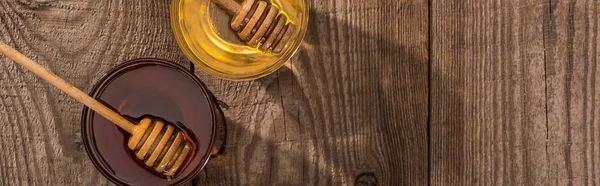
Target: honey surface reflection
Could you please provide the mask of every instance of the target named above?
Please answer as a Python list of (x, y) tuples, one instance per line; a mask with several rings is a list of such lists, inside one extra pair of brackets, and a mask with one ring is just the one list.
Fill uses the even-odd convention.
[(147, 169), (131, 153), (125, 144), (129, 134), (122, 131), (115, 125), (96, 113), (90, 114), (87, 119), (88, 123), (84, 125), (85, 137), (88, 141), (89, 149), (92, 159), (96, 165), (102, 167), (100, 171), (114, 182), (135, 185), (161, 185), (182, 184), (198, 173), (209, 157), (209, 150), (212, 146), (214, 131), (214, 105), (210, 99), (209, 93), (205, 90), (187, 73), (173, 65), (151, 62), (127, 66), (106, 77), (92, 92), (92, 96), (117, 110), (121, 114), (131, 118), (140, 119), (145, 116), (154, 116), (184, 128), (188, 134), (194, 146), (192, 153), (175, 178), (167, 179)]

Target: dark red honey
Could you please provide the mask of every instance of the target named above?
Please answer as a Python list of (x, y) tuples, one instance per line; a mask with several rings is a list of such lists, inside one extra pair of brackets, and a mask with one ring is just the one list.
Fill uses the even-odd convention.
[(208, 160), (213, 146), (218, 114), (212, 95), (200, 81), (191, 73), (184, 68), (171, 62), (158, 59), (138, 59), (121, 64), (116, 67), (99, 81), (91, 91), (90, 95), (128, 118), (140, 118), (146, 115), (150, 115), (178, 125), (187, 132), (194, 149), (183, 167), (175, 177), (168, 179), (154, 173), (143, 166), (131, 153), (125, 144), (129, 136), (115, 125), (96, 113), (84, 106), (82, 122), (82, 134), (88, 155), (96, 167), (104, 176), (115, 184), (124, 185), (178, 185), (187, 183), (199, 173)]

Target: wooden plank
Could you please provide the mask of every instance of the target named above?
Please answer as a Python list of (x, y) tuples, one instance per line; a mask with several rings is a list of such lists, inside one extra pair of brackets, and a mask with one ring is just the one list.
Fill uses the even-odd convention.
[(205, 179), (200, 180), (200, 184), (224, 185), (353, 185), (357, 182), (364, 184), (376, 182), (380, 185), (427, 185), (427, 132), (428, 6), (427, 1), (321, 1), (313, 0), (309, 30), (305, 40), (295, 57), (290, 60), (292, 70), (284, 68), (267, 77), (252, 82), (233, 82), (220, 80), (200, 72), (195, 73), (204, 80), (219, 99), (228, 105), (224, 112), (228, 122), (227, 144), (225, 154), (208, 162)]
[(599, 139), (600, 127), (598, 121), (600, 114), (596, 107), (600, 102), (596, 88), (600, 81), (596, 77), (599, 71), (597, 60), (600, 56), (598, 48), (600, 44), (598, 36), (599, 15), (600, 3), (596, 1), (560, 1), (552, 0), (548, 13), (544, 34), (547, 47), (546, 65), (548, 88), (548, 140), (549, 166), (550, 170), (548, 174), (550, 185), (600, 185), (600, 173), (597, 169), (600, 165)]
[[(169, 20), (170, 1), (160, 1), (144, 0), (136, 1), (100, 0), (28, 1), (2, 0), (0, 6), (0, 39), (32, 58), (84, 91), (89, 91), (93, 85), (108, 69), (125, 60), (142, 57), (158, 57), (179, 62), (184, 65), (189, 64), (180, 52), (172, 35)], [(109, 183), (98, 173), (87, 157), (81, 143), (80, 132), (80, 117), (83, 106), (58, 90), (50, 86), (26, 70), (4, 57), (0, 57), (0, 150), (0, 185), (105, 185)]]
[(546, 148), (547, 130), (545, 108), (543, 14), (548, 11), (547, 1), (532, 1), (510, 0), (506, 1), (450, 0), (432, 0), (431, 47), (431, 121), (430, 125), (431, 177), (431, 185), (547, 185), (550, 176), (546, 173), (555, 167), (548, 167)]

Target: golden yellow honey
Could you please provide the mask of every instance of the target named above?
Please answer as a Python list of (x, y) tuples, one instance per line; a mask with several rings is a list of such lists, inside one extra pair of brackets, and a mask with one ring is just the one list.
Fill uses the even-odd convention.
[(231, 18), (225, 11), (221, 9), (209, 0), (173, 0), (171, 7), (171, 18), (173, 31), (176, 39), (181, 49), (188, 59), (194, 63), (197, 68), (209, 74), (223, 79), (234, 80), (250, 80), (259, 78), (274, 72), (282, 66), (295, 52), (302, 41), (308, 24), (309, 6), (305, 0), (270, 0), (268, 2), (279, 9), (280, 13), (288, 17), (288, 23), (296, 25), (298, 29), (295, 31), (285, 47), (279, 54), (274, 54), (261, 51), (256, 47), (251, 47), (243, 43), (231, 29), (229, 25)]

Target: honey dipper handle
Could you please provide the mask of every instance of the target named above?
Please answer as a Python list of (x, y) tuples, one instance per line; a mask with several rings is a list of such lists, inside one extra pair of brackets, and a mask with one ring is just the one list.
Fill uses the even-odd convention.
[(226, 10), (227, 13), (231, 15), (235, 15), (238, 14), (238, 13), (241, 8), (240, 4), (239, 4), (234, 0), (212, 0), (212, 2), (216, 4)]
[(132, 133), (136, 126), (123, 117), (117, 113), (96, 100), (92, 98), (85, 93), (75, 87), (46, 69), (27, 57), (4, 43), (0, 41), (0, 53), (2, 53), (17, 63), (21, 65), (48, 82), (90, 108), (106, 118), (128, 132)]

